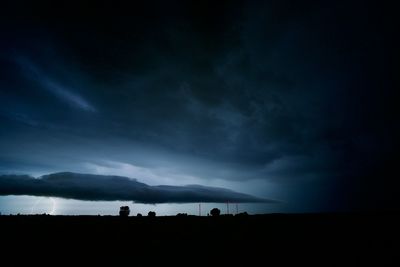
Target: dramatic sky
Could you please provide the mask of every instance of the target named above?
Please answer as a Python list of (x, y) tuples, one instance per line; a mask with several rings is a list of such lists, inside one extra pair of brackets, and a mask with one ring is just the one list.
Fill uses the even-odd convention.
[[(57, 172), (70, 172), (126, 176), (151, 186), (160, 185), (181, 186), (191, 184), (224, 188), (261, 198), (279, 200), (277, 203), (243, 204), (242, 208), (252, 212), (292, 212), (378, 210), (397, 209), (399, 186), (395, 157), (399, 134), (398, 117), (398, 99), (395, 94), (399, 70), (398, 51), (395, 41), (397, 33), (394, 8), (379, 1), (375, 3), (364, 1), (136, 1), (131, 3), (115, 1), (4, 1), (0, 14), (0, 175), (25, 174), (35, 177)], [(0, 196), (0, 212), (7, 213), (51, 212), (55, 214), (116, 213), (121, 202), (68, 200), (61, 198), (18, 196), (18, 192), (7, 192), (7, 196)], [(158, 205), (128, 203), (135, 213), (153, 209), (162, 214), (181, 212), (197, 213), (197, 205), (169, 203)]]

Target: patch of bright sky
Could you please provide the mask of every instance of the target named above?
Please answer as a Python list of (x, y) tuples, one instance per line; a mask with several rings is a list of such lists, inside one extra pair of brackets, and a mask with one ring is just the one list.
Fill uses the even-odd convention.
[[(151, 205), (153, 204), (141, 204), (124, 201), (84, 201), (68, 199), (28, 196), (0, 196), (0, 211), (2, 215), (15, 214), (42, 214), (44, 213), (54, 215), (118, 215), (120, 206), (129, 206), (131, 211), (131, 216), (136, 216), (138, 212), (145, 216), (150, 211), (155, 211), (159, 216), (174, 215), (181, 213), (186, 213), (190, 215), (199, 215), (199, 203), (176, 204), (174, 203)], [(232, 203), (229, 206), (229, 213), (232, 214), (245, 211), (251, 214), (276, 212), (281, 209), (281, 204), (238, 204), (237, 209), (236, 204)], [(222, 214), (227, 213), (228, 209), (227, 204), (223, 203), (201, 203), (201, 215), (205, 217), (213, 207), (220, 208)]]

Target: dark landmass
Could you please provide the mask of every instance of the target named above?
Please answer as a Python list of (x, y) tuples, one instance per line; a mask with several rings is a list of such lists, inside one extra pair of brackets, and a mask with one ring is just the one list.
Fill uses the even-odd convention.
[(207, 217), (187, 216), (155, 217), (80, 216), (51, 216), (47, 215), (27, 216), (0, 216), (1, 241), (4, 246), (3, 252), (17, 252), (22, 255), (34, 255), (35, 259), (45, 259), (50, 256), (65, 261), (74, 261), (81, 257), (91, 261), (114, 262), (111, 267), (118, 261), (138, 262), (147, 261), (151, 264), (162, 259), (168, 267), (173, 263), (191, 261), (195, 263), (203, 262), (236, 263), (243, 262), (252, 265), (268, 265), (268, 263), (290, 264), (311, 263), (323, 266), (363, 266), (367, 265), (382, 266), (395, 265), (399, 257), (400, 245), (400, 213), (358, 213), (344, 214), (271, 214), (267, 215)]

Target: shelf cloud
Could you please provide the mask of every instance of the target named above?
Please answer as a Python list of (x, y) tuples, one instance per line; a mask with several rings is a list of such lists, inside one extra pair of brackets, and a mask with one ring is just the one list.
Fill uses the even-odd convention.
[(98, 201), (112, 201), (116, 200), (129, 201), (133, 201), (139, 203), (177, 203), (208, 202), (221, 203), (225, 202), (248, 203), (275, 203), (275, 200), (265, 199), (221, 188), (196, 185), (176, 186), (158, 185), (160, 186), (152, 186), (139, 182), (135, 179), (119, 176), (110, 176), (62, 172), (42, 176), (38, 178), (26, 175), (4, 175), (0, 176), (0, 195), (23, 195), (44, 196), (83, 200)]

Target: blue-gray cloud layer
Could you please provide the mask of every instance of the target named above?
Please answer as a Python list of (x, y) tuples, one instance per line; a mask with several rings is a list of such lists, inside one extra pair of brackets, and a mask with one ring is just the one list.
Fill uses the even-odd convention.
[[(84, 166), (103, 166), (105, 162), (116, 162), (159, 172), (177, 180), (192, 176), (206, 184), (214, 180), (231, 182), (261, 180), (272, 182), (291, 192), (287, 200), (301, 203), (312, 191), (321, 191), (320, 199), (306, 205), (320, 205), (324, 208), (383, 207), (395, 202), (397, 183), (390, 174), (396, 164), (394, 160), (399, 136), (396, 84), (398, 80), (397, 61), (395, 8), (363, 1), (263, 1), (203, 1), (199, 2), (159, 1), (155, 4), (98, 3), (91, 5), (61, 1), (57, 4), (28, 1), (23, 5), (17, 5), (0, 17), (1, 40), (0, 63), (0, 172), (47, 173), (55, 171), (91, 171)], [(369, 197), (372, 193), (380, 196), (373, 200)]]
[(203, 202), (224, 203), (228, 202), (239, 203), (276, 203), (276, 201), (259, 198), (250, 195), (244, 194), (221, 188), (209, 187), (197, 185), (177, 186), (151, 186), (126, 177), (95, 175), (63, 172), (46, 175), (36, 179), (30, 176), (24, 175), (4, 175), (0, 176), (0, 195), (18, 195), (49, 196), (82, 200), (90, 200), (95, 201), (104, 200), (111, 201), (115, 200), (128, 201), (133, 201), (139, 203), (180, 203)]

